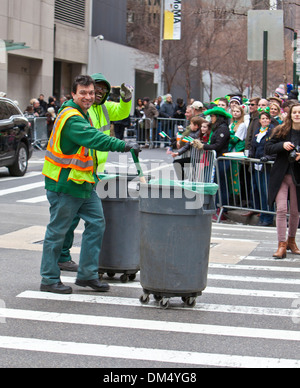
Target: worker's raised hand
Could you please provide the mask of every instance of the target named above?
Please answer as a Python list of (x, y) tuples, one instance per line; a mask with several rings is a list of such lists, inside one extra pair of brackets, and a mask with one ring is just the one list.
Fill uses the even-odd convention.
[(124, 102), (128, 102), (132, 99), (132, 95), (134, 88), (131, 86), (124, 83), (121, 86), (120, 93), (121, 97)]
[(142, 151), (139, 144), (135, 142), (131, 141), (128, 141), (125, 145), (125, 152), (128, 152), (132, 150), (133, 149), (136, 156), (138, 157), (139, 153)]

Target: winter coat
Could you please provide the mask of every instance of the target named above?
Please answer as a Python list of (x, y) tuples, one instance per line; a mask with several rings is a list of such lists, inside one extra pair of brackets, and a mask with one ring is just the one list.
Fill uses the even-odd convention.
[(175, 112), (175, 105), (174, 103), (170, 103), (166, 101), (166, 102), (163, 103), (160, 108), (160, 117), (167, 118), (172, 118)]
[[(252, 139), (253, 140), (254, 135), (261, 125), (259, 121), (259, 112), (254, 113), (256, 114), (251, 115), (250, 123), (248, 127), (246, 140), (245, 143), (245, 149), (250, 151), (251, 154)], [(271, 117), (271, 123), (273, 127), (275, 127), (279, 125), (279, 123), (275, 118)]]
[(218, 157), (222, 156), (223, 154), (228, 152), (228, 148), (230, 137), (230, 132), (227, 124), (223, 123), (220, 125), (215, 129), (214, 129), (210, 139), (210, 144), (205, 144), (204, 146), (204, 150), (212, 150), (216, 151)]
[[(189, 135), (185, 134), (183, 134), (182, 138), (185, 138), (183, 137), (188, 136), (194, 139), (199, 139), (201, 131), (199, 128), (197, 131), (190, 131)], [(184, 144), (178, 151), (178, 154), (181, 155), (190, 150), (191, 144), (192, 143), (181, 143)]]
[(282, 145), (286, 142), (291, 141), (291, 131), (286, 138), (280, 138), (274, 137), (269, 140), (266, 144), (265, 149), (265, 154), (268, 155), (277, 154), (276, 159), (274, 164), (271, 170), (269, 183), (268, 198), (269, 206), (273, 205), (275, 201), (280, 188), (282, 183), (285, 176), (289, 171), (289, 167), (291, 167), (290, 171), (292, 174), (294, 180), (297, 184), (296, 189), (297, 192), (298, 208), (300, 212), (300, 165), (298, 162), (290, 163), (288, 159), (290, 152), (285, 150)]
[(269, 140), (272, 133), (273, 127), (272, 123), (268, 129), (265, 136), (263, 137), (259, 143), (256, 140), (257, 136), (259, 135), (260, 129), (256, 130), (256, 131), (252, 140), (251, 149), (249, 155), (250, 158), (260, 159), (261, 157), (265, 156), (265, 146), (266, 144)]
[[(154, 104), (150, 102), (146, 105), (145, 106), (144, 111), (145, 117), (151, 120), (152, 120), (153, 128), (156, 128), (156, 120), (154, 120), (158, 117), (159, 113)], [(149, 120), (145, 120), (145, 129), (150, 129), (150, 124)]]

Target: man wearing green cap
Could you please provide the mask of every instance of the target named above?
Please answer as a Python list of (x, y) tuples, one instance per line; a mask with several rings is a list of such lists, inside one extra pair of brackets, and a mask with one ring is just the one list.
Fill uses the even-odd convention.
[[(130, 115), (132, 104), (132, 96), (133, 88), (123, 83), (120, 90), (121, 98), (119, 103), (111, 101), (107, 101), (109, 95), (111, 91), (111, 86), (102, 73), (94, 73), (91, 77), (95, 82), (95, 102), (88, 111), (94, 127), (108, 136), (110, 136), (110, 122), (122, 120), (126, 118)], [(61, 270), (72, 272), (77, 272), (79, 266), (71, 259), (70, 250), (73, 244), (74, 238), (74, 232), (78, 225), (81, 218), (77, 215), (74, 220), (65, 238), (65, 240), (59, 261), (59, 266)], [(104, 152), (96, 151), (97, 156), (98, 172), (103, 172), (108, 156), (108, 152)]]

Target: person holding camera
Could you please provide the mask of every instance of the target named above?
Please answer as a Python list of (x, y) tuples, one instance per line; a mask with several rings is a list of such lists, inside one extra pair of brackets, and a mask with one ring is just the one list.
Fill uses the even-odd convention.
[[(300, 107), (300, 103), (292, 105), (292, 106), (283, 124), (276, 127), (270, 139), (265, 146), (265, 153), (268, 155), (276, 154), (276, 159), (270, 174), (269, 189), (269, 205), (271, 206), (276, 202), (277, 209), (276, 216), (278, 243), (278, 251), (272, 256), (281, 260), (286, 257), (287, 250), (289, 250), (294, 254), (300, 255), (300, 251), (295, 240), (297, 230), (299, 222), (300, 202)], [(287, 225), (287, 215), (289, 211), (289, 216), (288, 239), (286, 239)], [(288, 199), (290, 207), (288, 212)]]

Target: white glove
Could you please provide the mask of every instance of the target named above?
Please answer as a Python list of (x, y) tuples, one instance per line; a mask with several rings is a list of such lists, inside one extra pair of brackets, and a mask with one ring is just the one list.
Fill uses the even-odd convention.
[(124, 102), (129, 102), (132, 98), (132, 94), (134, 89), (133, 87), (129, 85), (125, 85), (125, 83), (124, 82), (121, 86), (120, 93), (121, 97)]

